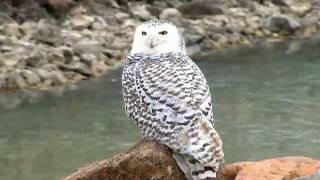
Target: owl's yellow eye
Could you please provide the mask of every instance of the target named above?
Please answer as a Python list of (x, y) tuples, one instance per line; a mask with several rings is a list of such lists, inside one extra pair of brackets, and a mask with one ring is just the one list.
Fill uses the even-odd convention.
[(144, 36), (148, 34), (144, 31), (142, 31), (142, 35)]
[(165, 31), (162, 31), (158, 33), (161, 35), (165, 35), (169, 32)]

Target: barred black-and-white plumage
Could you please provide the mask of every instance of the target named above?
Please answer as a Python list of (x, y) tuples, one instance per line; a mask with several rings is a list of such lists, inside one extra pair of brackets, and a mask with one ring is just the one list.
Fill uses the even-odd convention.
[[(179, 166), (184, 172), (188, 179), (202, 179), (215, 178), (220, 163), (223, 159), (222, 143), (220, 138), (213, 125), (213, 118), (210, 92), (205, 78), (198, 66), (189, 58), (185, 51), (183, 39), (176, 29), (174, 25), (166, 21), (160, 20), (154, 20), (145, 23), (139, 26), (136, 31), (133, 47), (125, 62), (122, 79), (125, 107), (128, 117), (134, 121), (140, 129), (144, 137), (158, 142), (167, 146), (173, 150), (175, 158)], [(173, 38), (169, 36), (170, 39), (166, 39), (165, 35), (172, 33), (180, 41), (175, 44), (168, 45)], [(141, 37), (149, 35), (151, 37)]]

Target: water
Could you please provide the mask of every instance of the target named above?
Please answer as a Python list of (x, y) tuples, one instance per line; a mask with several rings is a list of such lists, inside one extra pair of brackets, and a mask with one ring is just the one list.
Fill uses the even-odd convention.
[[(244, 160), (256, 160), (280, 156), (297, 155), (320, 158), (320, 142), (319, 138), (320, 122), (320, 51), (315, 50), (320, 47), (302, 44), (305, 48), (299, 49), (294, 45), (289, 48), (285, 45), (278, 45), (271, 48), (244, 49), (225, 52), (216, 52), (209, 56), (201, 58), (197, 62), (206, 75), (214, 97), (214, 108), (217, 121), (216, 127), (222, 136), (227, 163)], [(131, 121), (127, 120), (123, 107), (121, 93), (120, 70), (116, 70), (101, 78), (81, 83), (77, 86), (71, 86), (70, 90), (42, 91), (22, 91), (6, 93), (2, 92), (0, 98), (0, 179), (11, 180), (47, 180), (58, 179), (72, 172), (85, 163), (104, 158), (123, 150), (136, 142), (140, 137), (139, 133)]]

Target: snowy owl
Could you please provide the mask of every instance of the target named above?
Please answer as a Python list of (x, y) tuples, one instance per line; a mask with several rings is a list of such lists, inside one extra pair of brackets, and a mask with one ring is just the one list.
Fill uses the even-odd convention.
[(134, 121), (146, 139), (153, 140), (167, 146), (172, 149), (174, 157), (181, 170), (185, 173), (186, 178), (190, 180), (195, 179), (215, 179), (217, 171), (219, 167), (219, 163), (223, 161), (222, 141), (214, 128), (214, 123), (211, 99), (209, 87), (203, 74), (196, 64), (189, 57), (186, 52), (185, 44), (183, 38), (174, 24), (165, 20), (150, 20), (138, 26), (135, 32), (132, 48), (125, 62), (122, 78), (123, 94), (126, 112), (129, 118)]

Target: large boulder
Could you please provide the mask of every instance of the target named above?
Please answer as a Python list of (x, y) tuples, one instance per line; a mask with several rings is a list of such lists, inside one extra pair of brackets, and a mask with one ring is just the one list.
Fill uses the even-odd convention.
[[(149, 179), (158, 180), (185, 180), (184, 174), (179, 168), (176, 163), (169, 148), (159, 144), (152, 142), (142, 140), (127, 150), (112, 157), (111, 158), (99, 161), (83, 166), (75, 172), (61, 180), (91, 180), (95, 179), (104, 180), (122, 180), (130, 179), (145, 180)], [(320, 161), (304, 157), (282, 157), (272, 159), (264, 160), (257, 162), (239, 162), (225, 165), (219, 172), (218, 176), (220, 180), (255, 180), (276, 179), (287, 180), (300, 177), (319, 177), (316, 171), (320, 169)]]
[(167, 179), (184, 180), (184, 176), (177, 165), (172, 157), (171, 151), (166, 147), (162, 145), (145, 141), (141, 141), (126, 151), (114, 156), (109, 159), (104, 160), (95, 162), (82, 167), (74, 173), (62, 179), (63, 180), (90, 180), (97, 179), (101, 180), (132, 179)]

